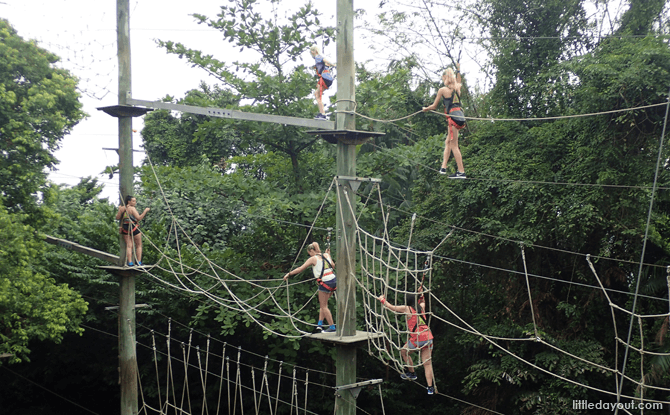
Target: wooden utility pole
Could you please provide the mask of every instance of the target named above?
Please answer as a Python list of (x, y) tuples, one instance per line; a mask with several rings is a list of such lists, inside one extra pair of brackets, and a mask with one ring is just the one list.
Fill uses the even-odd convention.
[[(136, 100), (131, 98), (128, 0), (117, 0), (119, 79), (119, 105), (101, 109), (119, 118), (119, 145), (121, 193), (124, 197), (132, 192), (133, 175), (132, 152), (132, 117), (141, 115), (150, 110), (135, 105), (197, 113), (218, 117), (251, 120), (322, 128), (308, 133), (322, 136), (326, 141), (337, 144), (337, 189), (338, 201), (336, 219), (338, 293), (337, 298), (337, 332), (314, 335), (316, 339), (335, 343), (337, 350), (336, 399), (335, 403), (336, 415), (354, 415), (356, 411), (356, 399), (362, 387), (382, 382), (375, 380), (356, 383), (356, 348), (371, 337), (379, 337), (381, 333), (369, 333), (356, 330), (356, 255), (355, 192), (362, 181), (375, 182), (380, 180), (356, 177), (356, 146), (381, 133), (355, 130), (355, 72), (354, 49), (354, 15), (353, 0), (337, 0), (337, 62), (338, 68), (337, 87), (338, 95), (336, 122), (316, 121), (270, 115), (252, 114), (216, 108), (199, 108), (188, 106)], [(121, 299), (119, 311), (119, 339), (121, 382), (121, 415), (137, 415), (137, 379), (135, 350), (133, 337), (135, 332), (135, 312), (134, 274), (140, 271), (119, 267), (104, 267), (121, 277)], [(122, 240), (120, 257), (126, 262), (124, 245)]]
[[(137, 360), (134, 336), (136, 327), (135, 312), (135, 275), (131, 273), (120, 277), (119, 330), (119, 358), (121, 415), (136, 415), (138, 411), (138, 390)], [(131, 65), (129, 17), (129, 0), (117, 0), (117, 36), (118, 58), (118, 106), (125, 106), (131, 95)], [(120, 191), (122, 199), (133, 193), (133, 179), (134, 173), (132, 144), (132, 116), (119, 116), (118, 121), (119, 147), (119, 171)], [(125, 263), (132, 260), (126, 257), (126, 248), (124, 239), (120, 237), (120, 256)]]
[[(354, 192), (347, 181), (337, 181), (337, 195), (338, 201), (336, 214), (337, 264), (338, 287), (337, 300), (337, 336), (354, 336), (356, 332), (355, 258), (356, 258), (354, 213), (355, 199)], [(337, 0), (337, 24), (336, 53), (338, 70), (337, 83), (337, 109), (336, 130), (355, 130), (355, 115), (341, 112), (354, 110), (355, 92), (354, 27), (353, 0)], [(337, 344), (336, 379), (336, 386), (350, 385), (356, 383), (357, 344)], [(356, 177), (356, 146), (339, 140), (337, 144), (337, 176)], [(354, 415), (356, 411), (356, 399), (351, 393), (336, 394), (335, 408), (336, 415)], [(347, 201), (351, 200), (351, 208)]]
[[(128, 268), (124, 265), (133, 258), (126, 258), (126, 246), (124, 238), (120, 234), (119, 239), (120, 251), (118, 265), (101, 267), (120, 278), (120, 293), (118, 327), (119, 371), (121, 415), (138, 415), (138, 380), (136, 351), (135, 284), (135, 277), (148, 269), (146, 268)], [(134, 169), (133, 163), (132, 118), (146, 114), (152, 109), (138, 108), (129, 105), (132, 98), (130, 38), (129, 20), (129, 0), (117, 0), (117, 37), (118, 75), (118, 105), (99, 109), (118, 119), (119, 150), (119, 175), (121, 203), (125, 202), (126, 196), (133, 194)]]
[[(356, 236), (355, 211), (356, 197), (350, 181), (337, 180), (337, 210), (336, 214), (337, 230), (337, 336), (352, 337), (356, 335)], [(356, 131), (356, 118), (353, 113), (356, 96), (356, 67), (354, 59), (354, 0), (337, 0), (337, 109), (336, 130), (345, 131)], [(341, 343), (337, 345), (337, 362), (336, 385), (340, 387), (356, 384), (356, 353), (357, 343)], [(347, 134), (337, 141), (337, 177), (356, 177), (356, 146)], [(343, 391), (335, 395), (335, 415), (356, 415), (356, 394)]]

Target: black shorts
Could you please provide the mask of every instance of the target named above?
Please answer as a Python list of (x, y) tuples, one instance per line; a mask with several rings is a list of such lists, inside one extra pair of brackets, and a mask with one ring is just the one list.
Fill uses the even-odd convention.
[[(129, 224), (123, 224), (122, 227), (121, 232), (124, 234), (128, 234), (129, 232)], [(133, 236), (137, 235), (141, 233), (138, 226), (134, 224), (133, 225), (133, 229), (132, 234)]]

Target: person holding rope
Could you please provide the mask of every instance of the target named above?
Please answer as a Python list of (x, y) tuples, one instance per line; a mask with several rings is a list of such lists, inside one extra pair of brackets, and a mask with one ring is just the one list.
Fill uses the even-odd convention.
[(150, 210), (147, 206), (141, 215), (136, 209), (137, 202), (135, 197), (128, 195), (125, 200), (125, 204), (119, 207), (115, 219), (120, 221), (120, 226), (119, 231), (124, 237), (126, 248), (126, 261), (128, 266), (134, 266), (132, 254), (134, 245), (136, 255), (137, 265), (142, 265), (142, 237), (141, 232), (138, 226), (138, 222), (142, 220)]
[(422, 301), (423, 297), (422, 290), (417, 294), (408, 293), (405, 297), (405, 301), (406, 305), (393, 305), (388, 302), (383, 295), (379, 297), (379, 301), (387, 308), (396, 313), (405, 314), (406, 321), (409, 332), (409, 337), (407, 342), (400, 350), (401, 356), (408, 366), (408, 370), (401, 374), (401, 378), (405, 380), (416, 380), (417, 376), (414, 370), (412, 358), (409, 354), (410, 351), (420, 351), (420, 359), (424, 368), (427, 385), (427, 392), (430, 396), (435, 393), (433, 382), (432, 356), (433, 342), (433, 335), (425, 320), (424, 313), (426, 303)]
[(461, 152), (458, 143), (458, 132), (466, 123), (458, 123), (448, 114), (453, 111), (460, 110), (460, 96), (462, 81), (460, 70), (460, 63), (456, 63), (456, 73), (450, 67), (443, 72), (442, 79), (444, 86), (438, 90), (434, 103), (426, 107), (421, 108), (423, 112), (436, 109), (442, 99), (447, 117), (448, 129), (445, 141), (445, 147), (442, 164), (439, 173), (442, 174), (447, 174), (446, 166), (450, 155), (452, 152), (457, 164), (457, 172), (449, 176), (449, 178), (458, 179), (463, 179), (467, 178), (465, 174), (464, 169)]
[[(336, 289), (336, 276), (334, 272), (334, 262), (330, 255), (330, 249), (327, 249), (325, 253), (321, 253), (318, 243), (314, 242), (307, 246), (307, 252), (310, 257), (303, 265), (285, 274), (283, 278), (286, 282), (290, 276), (300, 274), (310, 266), (312, 267), (313, 274), (318, 284), (319, 314), (317, 329), (318, 333), (322, 331), (328, 333), (336, 331), (336, 327), (331, 313), (328, 307), (328, 300)], [(330, 326), (324, 330), (323, 326), (324, 318)]]
[(315, 68), (318, 78), (317, 86), (315, 92), (315, 96), (319, 112), (315, 119), (320, 120), (327, 120), (325, 113), (322, 96), (324, 91), (328, 89), (331, 86), (334, 79), (329, 69), (330, 67), (334, 67), (336, 66), (320, 55), (319, 48), (315, 45), (310, 48), (310, 52), (315, 61)]

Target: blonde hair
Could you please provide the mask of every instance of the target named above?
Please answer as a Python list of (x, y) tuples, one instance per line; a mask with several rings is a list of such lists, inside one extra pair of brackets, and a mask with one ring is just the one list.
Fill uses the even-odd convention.
[(452, 68), (448, 68), (443, 72), (442, 76), (445, 77), (452, 78), (452, 76), (455, 80), (455, 74)]
[(320, 50), (319, 50), (318, 46), (314, 45), (310, 48), (310, 52), (315, 55), (316, 55), (320, 54)]
[(306, 249), (308, 250), (306, 251), (315, 250), (314, 245), (312, 244), (308, 244)]

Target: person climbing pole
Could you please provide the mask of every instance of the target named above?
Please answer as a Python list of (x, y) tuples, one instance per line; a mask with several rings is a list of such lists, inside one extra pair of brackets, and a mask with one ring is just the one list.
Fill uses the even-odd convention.
[(315, 69), (318, 77), (317, 86), (315, 92), (315, 96), (319, 112), (315, 118), (318, 120), (327, 120), (325, 113), (323, 101), (323, 92), (329, 88), (332, 84), (334, 79), (330, 70), (331, 66), (333, 68), (336, 66), (321, 55), (318, 47), (314, 45), (310, 48), (310, 52), (315, 61)]
[[(336, 327), (331, 313), (328, 307), (328, 300), (336, 290), (337, 284), (336, 276), (334, 272), (334, 262), (331, 257), (329, 247), (323, 255), (317, 242), (313, 242), (307, 246), (307, 252), (310, 257), (303, 265), (285, 274), (283, 278), (286, 282), (290, 276), (300, 274), (310, 266), (312, 267), (313, 274), (318, 284), (319, 316), (316, 332), (324, 332), (328, 333), (336, 331)], [(323, 329), (324, 318), (329, 325), (329, 328)]]
[(439, 173), (446, 174), (447, 162), (452, 152), (457, 164), (457, 171), (448, 177), (454, 179), (467, 179), (464, 169), (461, 153), (458, 142), (458, 132), (465, 124), (463, 118), (462, 122), (456, 122), (453, 117), (449, 116), (453, 111), (460, 110), (460, 95), (462, 84), (462, 80), (460, 70), (460, 63), (457, 63), (455, 72), (450, 68), (446, 69), (442, 75), (442, 79), (444, 86), (438, 90), (434, 103), (426, 107), (421, 108), (423, 112), (436, 109), (441, 101), (443, 102), (448, 125), (442, 164)]

